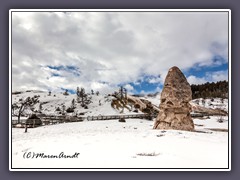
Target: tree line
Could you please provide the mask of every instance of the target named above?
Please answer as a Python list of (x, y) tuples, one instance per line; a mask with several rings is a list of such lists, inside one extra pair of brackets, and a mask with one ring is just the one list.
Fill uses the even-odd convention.
[(217, 81), (219, 82), (215, 82), (209, 83), (209, 82), (199, 85), (191, 85), (192, 95), (192, 99), (203, 98), (228, 98), (228, 88), (229, 86), (227, 81)]

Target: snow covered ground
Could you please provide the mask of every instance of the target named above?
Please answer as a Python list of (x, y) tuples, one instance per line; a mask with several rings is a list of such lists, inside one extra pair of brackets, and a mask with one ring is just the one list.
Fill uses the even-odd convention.
[[(210, 116), (210, 119), (194, 119), (196, 132), (169, 130), (152, 130), (154, 122), (141, 119), (126, 119), (126, 123), (118, 122), (118, 120), (96, 121), (87, 121), (43, 126), (36, 128), (29, 128), (26, 134), (22, 128), (12, 128), (12, 168), (228, 168), (228, 120), (227, 116), (224, 117)], [(42, 112), (49, 115), (53, 114), (57, 114), (56, 109), (64, 104), (66, 108), (71, 105), (72, 99), (76, 99), (76, 95), (71, 94), (67, 96), (59, 93), (53, 93), (49, 97), (47, 92), (24, 92), (24, 93), (11, 96), (14, 103), (29, 96), (40, 95), (39, 99), (42, 104)], [(119, 114), (119, 111), (111, 107), (111, 97), (99, 94), (99, 96), (93, 95), (92, 102), (86, 110), (78, 104), (76, 109), (77, 113), (85, 113), (85, 116), (108, 115), (112, 115)], [(202, 106), (214, 108), (220, 108), (228, 111), (228, 101), (219, 99), (206, 99), (204, 105), (202, 99), (198, 99), (191, 102)], [(44, 158), (33, 156), (33, 154), (42, 153), (45, 155), (56, 156), (62, 152), (68, 156), (80, 153), (77, 158)], [(143, 97), (159, 107), (160, 96), (154, 97)], [(134, 113), (125, 109), (124, 114)], [(38, 110), (39, 104), (35, 104), (35, 110)], [(223, 123), (218, 122), (219, 118), (223, 118)], [(102, 103), (99, 107), (99, 101)], [(27, 154), (30, 158), (26, 158)]]
[[(209, 130), (208, 128), (215, 128), (228, 129), (228, 123), (227, 119), (222, 123), (217, 122), (217, 117), (211, 117), (211, 119), (202, 120), (198, 119), (194, 119), (195, 129), (199, 132), (191, 132), (171, 130), (165, 131), (152, 129), (153, 125), (153, 121), (137, 119), (127, 119), (125, 124), (116, 120), (100, 121), (88, 121), (45, 126), (29, 129), (27, 133), (24, 133), (24, 129), (16, 128), (12, 128), (12, 167), (15, 168), (228, 168), (228, 133)], [(81, 154), (77, 158), (73, 159), (41, 158), (23, 158), (24, 153), (30, 153), (43, 153), (46, 155), (57, 155), (63, 152), (67, 155), (72, 155), (76, 152)]]

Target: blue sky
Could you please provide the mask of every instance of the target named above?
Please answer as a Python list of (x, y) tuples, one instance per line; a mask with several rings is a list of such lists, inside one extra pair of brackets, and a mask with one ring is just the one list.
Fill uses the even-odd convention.
[(227, 71), (228, 69), (228, 60), (223, 58), (222, 56), (216, 55), (212, 57), (212, 64), (210, 65), (206, 65), (202, 66), (198, 64), (196, 64), (188, 70), (184, 71), (184, 73), (186, 76), (193, 75), (197, 77), (205, 77), (206, 75), (206, 73), (212, 73), (220, 71)]
[[(201, 79), (202, 77), (202, 81), (195, 81), (189, 84), (202, 84), (206, 82), (214, 82), (226, 80), (228, 81), (228, 76), (222, 77), (224, 78), (220, 77), (219, 79), (214, 79), (211, 77), (208, 76), (213, 75), (220, 72), (227, 73), (228, 71), (228, 63), (224, 63), (222, 64), (210, 66), (199, 66), (199, 64), (197, 64), (192, 67), (188, 69), (183, 71), (185, 77), (193, 76), (197, 78), (195, 79)], [(162, 82), (150, 83), (149, 80), (149, 76), (144, 76), (143, 81), (139, 81), (139, 84), (130, 83), (130, 85), (132, 85), (136, 93), (146, 92), (153, 93), (158, 91), (162, 89), (163, 88), (163, 84)], [(216, 59), (215, 63), (217, 61)]]
[(67, 88), (72, 94), (79, 87), (84, 87), (88, 93), (91, 89), (105, 93), (110, 93), (117, 90), (121, 84), (131, 93), (151, 93), (160, 92), (163, 86), (164, 81), (168, 71), (172, 66), (178, 66), (185, 75), (190, 84), (201, 84), (207, 82), (214, 82), (228, 79), (228, 12), (130, 12), (126, 13), (116, 12), (73, 12), (69, 13), (59, 12), (13, 12), (12, 21), (12, 81), (13, 90), (30, 90), (28, 89), (63, 92)]
[[(205, 78), (205, 81), (203, 82), (198, 83), (197, 81), (190, 84), (201, 84), (207, 82), (214, 82), (223, 80), (227, 80), (227, 76), (224, 78), (216, 80), (206, 78), (209, 74), (213, 74), (217, 72), (227, 72), (228, 70), (228, 64), (224, 58), (224, 62), (222, 58), (223, 57), (213, 57), (213, 65), (209, 66), (201, 66), (197, 64), (192, 67), (188, 69), (183, 71), (183, 72), (186, 77), (193, 76), (197, 78)], [(163, 82), (161, 82), (161, 77), (160, 75), (156, 76), (148, 75), (142, 75), (140, 80), (138, 80), (135, 82), (131, 82), (119, 84), (118, 83), (117, 87), (129, 85), (132, 87), (130, 91), (133, 93), (137, 94), (146, 93), (154, 93), (160, 91), (163, 87)], [(76, 71), (79, 72), (78, 68), (73, 66), (48, 66), (48, 68), (58, 71), (60, 73), (52, 73), (51, 76), (61, 76), (61, 72), (64, 71), (71, 73), (75, 76), (80, 76), (80, 73), (76, 73)], [(67, 89), (69, 93), (76, 93), (76, 89)], [(61, 90), (65, 91), (66, 89), (67, 88), (61, 87)], [(107, 82), (101, 81), (101, 83), (105, 84), (109, 84)], [(220, 60), (223, 63), (219, 63)], [(160, 81), (156, 81), (157, 78)], [(153, 78), (155, 81), (152, 82)]]
[[(226, 63), (216, 66), (206, 66), (200, 67), (196, 66), (198, 67), (193, 67), (188, 70), (183, 72), (185, 75), (186, 76), (194, 75), (195, 76), (199, 78), (204, 78), (209, 73), (213, 73), (221, 71), (228, 71), (228, 63)], [(221, 79), (224, 80), (226, 79)]]

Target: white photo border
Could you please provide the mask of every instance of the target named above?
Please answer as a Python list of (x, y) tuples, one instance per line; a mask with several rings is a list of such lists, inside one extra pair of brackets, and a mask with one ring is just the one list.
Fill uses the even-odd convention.
[[(10, 9), (9, 12), (9, 171), (231, 171), (231, 10), (229, 9)], [(41, 168), (12, 168), (12, 117), (11, 113), (12, 95), (12, 12), (228, 12), (228, 81), (229, 85), (228, 102), (228, 129), (229, 127), (228, 134), (228, 168), (99, 168)]]

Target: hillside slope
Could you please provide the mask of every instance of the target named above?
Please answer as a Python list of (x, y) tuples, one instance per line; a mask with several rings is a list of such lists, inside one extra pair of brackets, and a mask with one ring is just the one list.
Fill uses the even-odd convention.
[[(156, 113), (159, 111), (160, 95), (159, 94), (153, 97), (146, 96), (144, 97), (136, 97), (131, 95), (127, 95), (127, 99), (124, 103), (112, 96), (108, 95), (98, 94), (90, 95), (92, 102), (89, 104), (87, 109), (83, 107), (78, 103), (76, 101), (76, 94), (63, 95), (62, 93), (52, 93), (50, 97), (47, 92), (39, 91), (27, 91), (29, 92), (14, 93), (12, 96), (12, 104), (19, 102), (20, 99), (24, 99), (28, 97), (39, 96), (39, 103), (35, 104), (32, 108), (28, 108), (24, 111), (23, 115), (27, 116), (34, 112), (40, 112), (47, 115), (60, 115), (64, 113), (71, 116), (72, 115), (96, 116), (101, 115), (110, 115), (125, 114), (148, 113), (150, 110)], [(197, 112), (208, 112), (213, 114), (222, 111), (228, 112), (228, 100), (226, 99), (214, 98), (216, 99), (203, 99), (195, 99), (191, 101), (192, 111)], [(66, 111), (72, 104), (73, 98), (75, 101), (74, 105), (75, 107), (74, 112), (68, 113)], [(18, 108), (15, 108), (13, 112), (15, 117), (18, 113)], [(113, 102), (118, 104), (117, 106), (113, 105)]]

